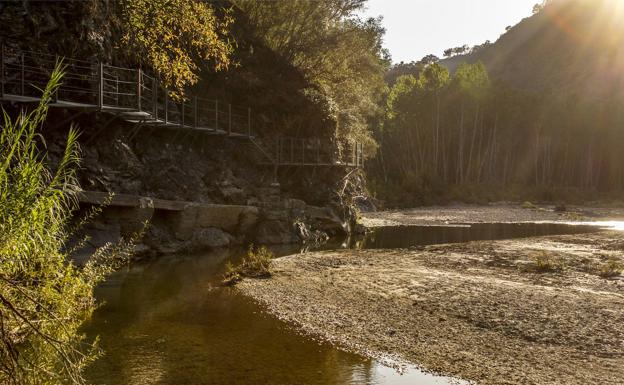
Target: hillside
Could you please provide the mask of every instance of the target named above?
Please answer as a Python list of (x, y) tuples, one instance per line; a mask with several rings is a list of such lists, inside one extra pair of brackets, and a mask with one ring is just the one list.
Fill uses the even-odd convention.
[(505, 33), (497, 42), (472, 54), (453, 57), (441, 62), (453, 72), (461, 62), (475, 63), (482, 60), (493, 79), (499, 79), (514, 87), (535, 91), (546, 91), (563, 92), (602, 98), (612, 95), (621, 95), (624, 76), (624, 9), (618, 0), (555, 0), (537, 14), (525, 19)]

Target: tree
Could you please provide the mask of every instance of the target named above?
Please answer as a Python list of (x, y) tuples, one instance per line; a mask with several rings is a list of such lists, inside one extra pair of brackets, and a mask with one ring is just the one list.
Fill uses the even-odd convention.
[(207, 64), (217, 71), (227, 68), (231, 61), (233, 45), (229, 37), (228, 27), (233, 20), (227, 10), (222, 18), (218, 18), (214, 10), (208, 3), (197, 0), (122, 0), (122, 24), (123, 36), (122, 41), (127, 51), (139, 61), (151, 67), (160, 77), (164, 85), (173, 91), (175, 95), (182, 96), (186, 87), (197, 83), (200, 67)]
[(464, 45), (462, 46), (446, 49), (444, 52), (444, 56), (447, 57), (451, 57), (455, 56), (462, 55), (470, 51), (470, 47), (468, 45)]
[(267, 45), (301, 71), (314, 90), (306, 92), (315, 96), (328, 106), (327, 118), (334, 125), (332, 134), (339, 138), (357, 139), (366, 143), (369, 155), (376, 148), (370, 133), (369, 122), (383, 113), (379, 106), (385, 91), (383, 76), (389, 64), (389, 57), (382, 44), (383, 28), (379, 19), (361, 20), (356, 13), (364, 6), (365, 0), (332, 0), (260, 1), (238, 0), (234, 2), (243, 10)]
[(543, 10), (550, 2), (550, 0), (543, 0), (542, 3), (538, 3), (533, 6), (532, 12), (533, 14), (537, 14)]
[(427, 55), (420, 60), (421, 65), (422, 64), (427, 65), (439, 62), (441, 60), (436, 55), (430, 54), (431, 55)]

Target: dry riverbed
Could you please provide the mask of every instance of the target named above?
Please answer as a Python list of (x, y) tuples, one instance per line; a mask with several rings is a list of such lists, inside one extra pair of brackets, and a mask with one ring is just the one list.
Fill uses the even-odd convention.
[(433, 246), (395, 250), (347, 250), (311, 253), (280, 258), (273, 262), (274, 277), (266, 280), (246, 280), (240, 284), (240, 290), (265, 305), (268, 311), (313, 336), (334, 342), (346, 349), (378, 358), (390, 357), (418, 365), (426, 370), (484, 384), (582, 384), (621, 385), (624, 381), (624, 281), (621, 277), (607, 278), (600, 275), (624, 262), (624, 237), (621, 232), (606, 231), (598, 233)]

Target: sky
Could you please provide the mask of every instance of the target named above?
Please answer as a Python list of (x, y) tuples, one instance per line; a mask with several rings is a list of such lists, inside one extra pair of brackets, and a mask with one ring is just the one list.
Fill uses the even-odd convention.
[(531, 15), (533, 6), (542, 0), (370, 0), (362, 16), (371, 17), (384, 16), (383, 24), (386, 29), (385, 46), (390, 52), (394, 63), (419, 60), (428, 54), (434, 54), (442, 58), (444, 49), (465, 45), (473, 46), (489, 40), (495, 42), (507, 26), (514, 25), (526, 17)]

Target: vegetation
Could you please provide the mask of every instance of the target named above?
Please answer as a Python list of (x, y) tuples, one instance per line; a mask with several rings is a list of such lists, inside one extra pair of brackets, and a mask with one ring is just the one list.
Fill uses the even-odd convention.
[(264, 246), (255, 249), (253, 245), (251, 245), (247, 253), (239, 264), (235, 266), (230, 261), (226, 266), (226, 270), (224, 276), (224, 283), (228, 285), (232, 285), (240, 281), (244, 278), (265, 278), (271, 276), (271, 269), (270, 271), (271, 260), (275, 257), (273, 253)]
[(599, 275), (604, 278), (610, 278), (620, 276), (624, 270), (624, 264), (617, 258), (612, 256), (608, 258), (606, 262), (599, 267), (598, 272)]
[(207, 2), (196, 0), (121, 0), (122, 12), (123, 41), (128, 51), (134, 53), (136, 59), (143, 61), (159, 75), (164, 85), (180, 96), (184, 94), (185, 87), (196, 84), (199, 79), (198, 75), (202, 65), (209, 64), (216, 70), (227, 69), (230, 64), (234, 46), (229, 37), (229, 27), (233, 20), (229, 12), (225, 9), (223, 17), (218, 17), (215, 11)]
[(362, 20), (355, 14), (365, 5), (365, 0), (332, 0), (262, 1), (236, 0), (235, 4), (244, 11), (258, 34), (269, 47), (296, 67), (310, 83), (311, 87), (303, 91), (310, 101), (324, 105), (326, 119), (334, 125), (334, 135), (338, 138), (356, 139), (365, 143), (369, 154), (374, 153), (376, 146), (370, 134), (370, 123), (379, 117), (382, 112), (380, 105), (385, 89), (383, 76), (389, 62), (386, 52), (382, 48), (382, 38), (384, 31), (377, 19)]
[(377, 162), (371, 164), (374, 187), (380, 196), (409, 204), (420, 203), (432, 196), (449, 198), (450, 192), (459, 189), (464, 200), (469, 197), (471, 188), (478, 191), (487, 198), (499, 199), (505, 197), (488, 195), (488, 191), (503, 192), (516, 189), (521, 191), (520, 197), (542, 200), (566, 200), (565, 191), (621, 191), (624, 187), (624, 172), (620, 166), (622, 133), (614, 128), (624, 124), (624, 117), (615, 112), (616, 99), (605, 101), (581, 101), (572, 96), (532, 93), (512, 89), (499, 83), (492, 83), (483, 64), (462, 64), (452, 77), (441, 64), (434, 63), (428, 66), (416, 76), (409, 75), (398, 78), (388, 97), (386, 118), (376, 135), (381, 146)]
[(132, 245), (127, 242), (117, 246), (110, 245), (100, 250), (81, 270), (69, 261), (66, 249), (72, 212), (76, 205), (75, 193), (77, 186), (75, 175), (79, 159), (76, 129), (70, 129), (64, 154), (54, 172), (49, 172), (42, 141), (37, 132), (47, 117), (47, 107), (62, 78), (61, 66), (57, 66), (37, 108), (28, 113), (23, 112), (13, 121), (5, 111), (0, 138), (0, 383), (20, 385), (32, 384), (83, 383), (82, 369), (97, 356), (96, 346), (84, 343), (78, 328), (95, 307), (92, 291), (95, 285), (109, 272), (125, 260)]
[(534, 271), (541, 273), (551, 272), (559, 270), (562, 268), (562, 264), (558, 261), (547, 251), (540, 251), (530, 256), (533, 262), (532, 267)]

